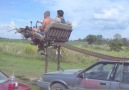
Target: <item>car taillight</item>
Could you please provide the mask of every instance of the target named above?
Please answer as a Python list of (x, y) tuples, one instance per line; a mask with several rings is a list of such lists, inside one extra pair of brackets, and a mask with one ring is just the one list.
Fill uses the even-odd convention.
[(14, 84), (12, 82), (10, 85), (9, 83), (8, 90), (15, 90)]
[(8, 87), (8, 90), (14, 90), (18, 88), (18, 82), (16, 82), (14, 74), (10, 77), (10, 83)]
[(16, 90), (14, 89), (18, 88), (18, 84), (19, 83), (15, 82), (10, 84), (9, 83), (8, 90)]

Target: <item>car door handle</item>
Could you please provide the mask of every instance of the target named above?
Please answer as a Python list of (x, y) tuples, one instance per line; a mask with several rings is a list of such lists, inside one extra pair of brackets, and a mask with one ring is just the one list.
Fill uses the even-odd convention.
[(100, 82), (100, 85), (106, 85), (106, 83)]

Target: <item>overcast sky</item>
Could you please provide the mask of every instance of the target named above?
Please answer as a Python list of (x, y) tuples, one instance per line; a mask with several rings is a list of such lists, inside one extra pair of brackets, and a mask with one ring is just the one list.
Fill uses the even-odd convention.
[(35, 23), (37, 20), (41, 20), (42, 22), (43, 17), (43, 13), (47, 10), (49, 10), (51, 13), (51, 17), (54, 18), (56, 17), (56, 11), (60, 9), (64, 10), (65, 13), (64, 18), (67, 20), (71, 21), (73, 25), (73, 31), (71, 36), (70, 39), (74, 39), (83, 38), (87, 36), (89, 34), (102, 35), (107, 38), (112, 38), (114, 34), (118, 33), (122, 35), (122, 37), (124, 37), (129, 38), (129, 0), (0, 0), (0, 37), (11, 38), (21, 38), (21, 35), (19, 34), (14, 34), (14, 31), (10, 32), (7, 31), (10, 30), (16, 27), (23, 27), (27, 25), (30, 25), (30, 20), (33, 21), (33, 25), (35, 25)]

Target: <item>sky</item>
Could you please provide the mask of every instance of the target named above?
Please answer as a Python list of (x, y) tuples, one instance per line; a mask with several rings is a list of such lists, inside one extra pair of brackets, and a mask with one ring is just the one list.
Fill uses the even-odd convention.
[(99, 35), (103, 35), (103, 37), (108, 38), (113, 38), (113, 36), (117, 33), (121, 35), (122, 37), (129, 38), (129, 0), (0, 0), (0, 37), (17, 39), (22, 38), (21, 34), (15, 33), (15, 30), (11, 30), (17, 27), (24, 27), (28, 25), (30, 26), (30, 21), (33, 21), (33, 25), (34, 27), (37, 20), (43, 21), (43, 14), (44, 12), (49, 10), (51, 13), (51, 18), (53, 18), (53, 20), (56, 16), (56, 11), (62, 9), (64, 12), (64, 19), (65, 17), (66, 21), (70, 21), (72, 22), (73, 30), (71, 34), (70, 39), (73, 40), (80, 38), (84, 38), (88, 35), (90, 34)]

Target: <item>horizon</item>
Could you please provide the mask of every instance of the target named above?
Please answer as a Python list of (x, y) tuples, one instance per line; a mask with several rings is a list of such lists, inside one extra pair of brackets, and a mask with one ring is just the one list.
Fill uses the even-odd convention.
[[(21, 33), (21, 38), (12, 38), (0, 37), (0, 39), (4, 39), (17, 40), (28, 40), (29, 38), (28, 39), (23, 37)], [(74, 40), (72, 41), (77, 40), (81, 39), (82, 41), (84, 39), (89, 35), (86, 36), (83, 38), (71, 39), (69, 39), (69, 41)], [(110, 38), (105, 37), (104, 38), (102, 34), (102, 38), (105, 39), (114, 39), (114, 36)], [(128, 41), (129, 39), (129, 38), (123, 37), (119, 34), (121, 37), (121, 39), (126, 38)], [(92, 34), (88, 34), (90, 35), (94, 35)], [(115, 35), (118, 34), (117, 32)], [(99, 33), (98, 35), (100, 35)], [(96, 36), (97, 36), (97, 35), (96, 34)]]

